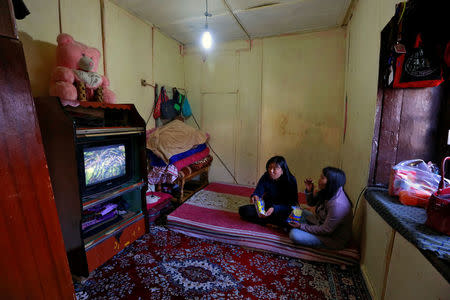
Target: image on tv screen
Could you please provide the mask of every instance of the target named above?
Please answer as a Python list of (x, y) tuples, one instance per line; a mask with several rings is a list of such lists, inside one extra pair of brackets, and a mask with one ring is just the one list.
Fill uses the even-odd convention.
[(88, 186), (122, 176), (126, 174), (126, 158), (125, 145), (121, 144), (114, 145), (110, 145), (97, 147), (84, 148), (84, 156), (85, 176), (86, 186)]

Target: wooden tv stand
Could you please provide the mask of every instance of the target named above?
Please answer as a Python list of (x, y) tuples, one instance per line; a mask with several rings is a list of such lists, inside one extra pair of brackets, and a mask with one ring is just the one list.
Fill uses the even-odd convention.
[[(35, 98), (35, 104), (38, 117), (58, 214), (69, 263), (72, 274), (86, 277), (95, 269), (145, 233), (147, 221), (145, 194), (147, 185), (145, 138), (145, 122), (132, 104), (105, 104), (101, 103), (60, 101), (57, 97)], [(85, 192), (79, 178), (83, 171), (84, 162), (79, 162), (84, 143), (95, 143), (99, 141), (111, 141), (115, 139), (127, 141), (131, 150), (125, 152), (134, 158), (128, 162), (131, 166), (129, 178), (106, 189), (101, 189), (94, 194)], [(83, 220), (84, 230), (82, 228), (82, 217), (87, 216), (88, 210), (103, 204), (118, 202), (122, 205), (113, 219), (104, 219), (98, 224), (88, 226), (87, 219)]]

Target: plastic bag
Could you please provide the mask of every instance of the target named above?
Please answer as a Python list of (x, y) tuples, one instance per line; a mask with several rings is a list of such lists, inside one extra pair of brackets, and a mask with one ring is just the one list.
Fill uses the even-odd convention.
[(433, 192), (435, 192), (438, 188), (441, 177), (438, 174), (434, 173), (433, 166), (424, 162), (423, 160), (417, 159), (411, 160), (403, 161), (393, 167), (391, 171), (389, 183), (389, 194), (392, 196), (399, 196), (400, 203), (407, 205), (426, 207), (428, 205), (428, 201)]

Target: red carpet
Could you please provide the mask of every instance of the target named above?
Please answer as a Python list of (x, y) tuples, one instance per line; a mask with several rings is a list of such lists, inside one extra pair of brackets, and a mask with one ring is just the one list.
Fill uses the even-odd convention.
[(89, 279), (82, 284), (74, 284), (78, 299), (370, 299), (358, 266), (349, 267), (343, 272), (338, 265), (309, 262), (274, 254), (254, 251), (237, 246), (190, 237), (168, 230), (163, 227), (151, 227), (150, 233), (143, 236), (92, 273)]

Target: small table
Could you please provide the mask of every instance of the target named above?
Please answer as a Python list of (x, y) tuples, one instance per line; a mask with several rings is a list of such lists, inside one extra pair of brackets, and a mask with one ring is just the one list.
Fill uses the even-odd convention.
[[(181, 204), (188, 199), (195, 193), (203, 188), (209, 184), (208, 178), (209, 166), (208, 166), (195, 171), (190, 174), (185, 176), (181, 175), (177, 178), (175, 182), (180, 186), (180, 193), (177, 199), (178, 203)], [(201, 176), (199, 180), (191, 180), (197, 176)], [(190, 182), (189, 187), (185, 186), (186, 182)]]

